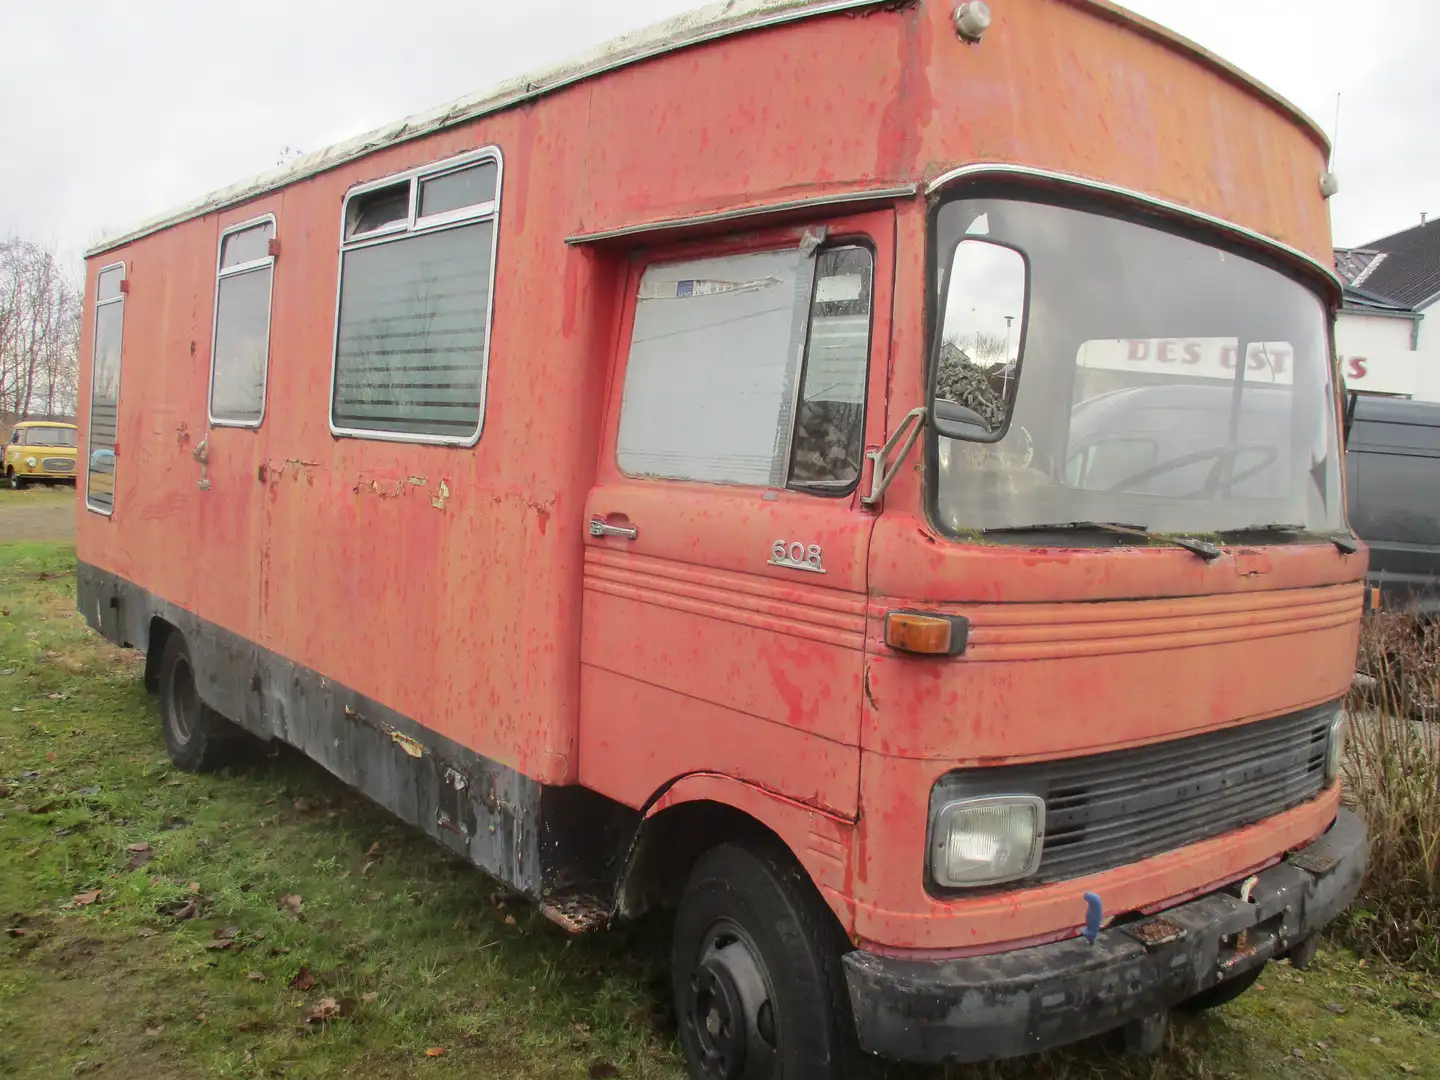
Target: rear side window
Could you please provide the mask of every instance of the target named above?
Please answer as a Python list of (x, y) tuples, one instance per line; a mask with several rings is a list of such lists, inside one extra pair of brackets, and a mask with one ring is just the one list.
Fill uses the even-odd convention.
[(276, 223), (272, 217), (234, 227), (222, 233), (219, 247), (209, 420), (217, 425), (258, 426), (263, 418), (266, 394), (274, 267), (271, 243), (275, 236)]
[(371, 185), (349, 196), (345, 208), (331, 421), (335, 434), (468, 445), (478, 440), (483, 415), (491, 324), (493, 275), (500, 192), (501, 163), (498, 150), (492, 148)]
[(89, 509), (106, 515), (114, 512), (116, 453), (125, 293), (121, 289), (126, 276), (124, 263), (118, 263), (101, 269), (97, 278), (92, 364), (92, 380), (89, 425), (86, 504)]
[(844, 491), (859, 478), (863, 440), (863, 411), (870, 338), (873, 255), (864, 247), (846, 245), (811, 254), (795, 248), (649, 266), (639, 285), (616, 452), (620, 468), (628, 475), (729, 484)]

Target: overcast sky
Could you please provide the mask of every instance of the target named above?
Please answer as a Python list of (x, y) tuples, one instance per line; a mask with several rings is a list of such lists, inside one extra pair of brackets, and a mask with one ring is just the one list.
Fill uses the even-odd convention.
[[(412, 5), (386, 0), (256, 0), (222, 4), (207, 0), (0, 0), (0, 237), (17, 234), (54, 245), (72, 259), (89, 243), (189, 199), (274, 166), (287, 148), (312, 150), (571, 55), (618, 33), (697, 6), (692, 0), (434, 0)], [(1420, 212), (1440, 213), (1440, 6), (1429, 0), (1131, 0), (1129, 6), (1205, 45), (1277, 89), (1331, 131), (1337, 91), (1343, 95), (1337, 170), (1342, 192), (1332, 203), (1337, 243), (1354, 245), (1419, 222)]]

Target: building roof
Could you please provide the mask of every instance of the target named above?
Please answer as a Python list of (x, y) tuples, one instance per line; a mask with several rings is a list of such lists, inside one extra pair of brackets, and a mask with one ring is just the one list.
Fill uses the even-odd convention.
[[(331, 146), (297, 158), (272, 171), (213, 192), (94, 245), (85, 254), (88, 259), (184, 221), (236, 205), (384, 148), (523, 104), (584, 80), (675, 51), (741, 33), (835, 12), (903, 6), (895, 0), (717, 0), (704, 7), (614, 39), (582, 55)], [(1317, 123), (1281, 95), (1199, 45), (1108, 0), (1062, 0), (1151, 37), (1206, 66), (1284, 114), (1328, 153), (1329, 141)]]
[(1350, 286), (1361, 289), (1369, 297), (1403, 310), (1416, 311), (1440, 299), (1440, 221), (1429, 221), (1372, 242), (1356, 249), (1339, 249), (1336, 253), (1337, 267)]

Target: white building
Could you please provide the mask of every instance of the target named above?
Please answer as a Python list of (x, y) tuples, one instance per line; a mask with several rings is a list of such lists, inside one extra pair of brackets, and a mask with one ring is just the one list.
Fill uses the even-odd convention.
[(1440, 402), (1440, 222), (1423, 221), (1419, 225), (1354, 249), (1336, 249), (1336, 267), (1346, 284), (1344, 304), (1336, 323), (1336, 347), (1347, 389)]

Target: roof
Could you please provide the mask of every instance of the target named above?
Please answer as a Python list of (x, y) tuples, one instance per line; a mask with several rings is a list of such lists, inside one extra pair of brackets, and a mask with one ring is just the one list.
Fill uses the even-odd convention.
[(731, 35), (839, 11), (881, 6), (894, 0), (721, 0), (707, 6), (614, 39), (570, 60), (518, 77), (481, 92), (297, 158), (279, 168), (219, 190), (149, 220), (124, 233), (104, 239), (85, 252), (87, 259), (183, 221), (234, 205), (385, 148), (524, 103), (601, 74), (673, 51)]
[(1440, 403), (1425, 402), (1359, 393), (1355, 406), (1354, 419), (1359, 422), (1415, 424), (1440, 427)]
[(1377, 315), (1417, 320), (1423, 317), (1411, 308), (1401, 305), (1373, 293), (1367, 288), (1362, 288), (1352, 284), (1346, 284), (1343, 289), (1343, 306), (1346, 310), (1361, 314)]
[[(103, 239), (85, 252), (88, 259), (173, 225), (241, 203), (385, 148), (525, 103), (593, 77), (671, 52), (736, 34), (832, 13), (869, 8), (899, 8), (916, 0), (718, 0), (709, 5), (640, 30), (625, 34), (567, 61), (513, 79), (475, 95), (468, 96), (290, 161), (281, 167), (211, 193), (114, 236)], [(1329, 142), (1321, 127), (1291, 102), (1216, 55), (1160, 25), (1139, 16), (1111, 0), (1063, 0), (1157, 40), (1208, 67), (1280, 111), (1328, 152)]]
[[(1369, 243), (1362, 248), (1337, 250), (1337, 265), (1353, 286), (1363, 286), (1364, 294), (1397, 308), (1414, 312), (1440, 299), (1440, 221), (1429, 221)], [(1343, 272), (1346, 266), (1363, 266), (1353, 280)]]

